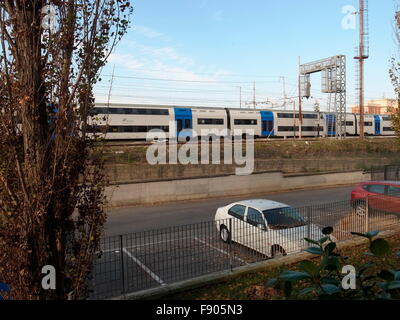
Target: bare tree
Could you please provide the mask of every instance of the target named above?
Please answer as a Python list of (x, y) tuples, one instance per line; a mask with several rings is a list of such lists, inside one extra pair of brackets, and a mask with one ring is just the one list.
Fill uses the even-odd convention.
[[(392, 114), (392, 118), (393, 128), (400, 137), (400, 64), (396, 57), (392, 57), (390, 61), (391, 66), (389, 70), (389, 75), (394, 88), (394, 90), (397, 100), (397, 108), (392, 107), (390, 110)], [(394, 29), (395, 41), (400, 49), (400, 11), (396, 11), (394, 19)], [(400, 3), (399, 1), (398, 7)]]
[[(101, 148), (96, 145), (88, 122), (94, 103), (93, 87), (99, 79), (99, 73), (116, 44), (126, 32), (129, 25), (132, 9), (129, 0), (1, 0), (0, 5), (0, 226), (0, 282), (7, 282), (11, 287), (11, 298), (16, 299), (78, 299), (86, 296), (87, 282), (106, 218), (103, 208), (106, 179), (104, 175)], [(41, 283), (43, 275), (41, 271), (44, 265), (53, 265), (56, 270), (56, 290), (43, 290)]]

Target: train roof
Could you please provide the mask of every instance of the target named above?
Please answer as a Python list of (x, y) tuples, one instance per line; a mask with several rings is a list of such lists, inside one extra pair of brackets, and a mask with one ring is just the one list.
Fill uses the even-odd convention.
[[(222, 110), (227, 109), (235, 111), (261, 111), (282, 112), (293, 113), (293, 110), (272, 109), (264, 108), (260, 109), (240, 108), (235, 108), (213, 107), (198, 106), (178, 105), (166, 105), (144, 104), (136, 104), (114, 103), (95, 103), (95, 106), (99, 107), (122, 108), (120, 107), (131, 108), (143, 108), (147, 107), (156, 108), (188, 108), (193, 109), (216, 110)], [(317, 112), (315, 111), (302, 110), (303, 114), (311, 113), (312, 114)], [(322, 111), (319, 113), (326, 114), (335, 114), (335, 112)], [(346, 115), (355, 115), (359, 116), (359, 113), (346, 113)], [(365, 114), (365, 116), (372, 116), (375, 114)], [(300, 112), (297, 109), (295, 112), (296, 113)], [(379, 115), (382, 116), (391, 116), (389, 115)]]

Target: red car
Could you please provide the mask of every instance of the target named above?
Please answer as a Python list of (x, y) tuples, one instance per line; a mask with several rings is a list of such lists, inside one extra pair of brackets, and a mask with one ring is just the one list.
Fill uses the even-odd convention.
[(369, 181), (360, 183), (351, 193), (351, 198), (353, 207), (358, 215), (364, 215), (366, 207), (366, 199), (368, 196), (368, 207), (380, 211), (400, 214), (400, 181)]

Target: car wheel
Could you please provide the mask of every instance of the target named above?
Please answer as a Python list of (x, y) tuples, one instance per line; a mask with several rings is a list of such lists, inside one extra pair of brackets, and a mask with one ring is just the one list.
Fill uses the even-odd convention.
[(231, 235), (229, 231), (225, 226), (221, 226), (220, 231), (220, 236), (221, 240), (225, 243), (229, 243), (231, 240)]
[(272, 245), (271, 252), (271, 257), (273, 258), (278, 257), (285, 256), (287, 255), (284, 249), (278, 245), (274, 245), (273, 247)]

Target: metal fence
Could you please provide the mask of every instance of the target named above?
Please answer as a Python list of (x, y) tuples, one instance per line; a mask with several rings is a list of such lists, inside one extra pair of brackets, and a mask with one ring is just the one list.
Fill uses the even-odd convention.
[(221, 220), (166, 228), (104, 238), (101, 242), (101, 251), (95, 264), (90, 285), (92, 299), (106, 299), (165, 285), (220, 271), (232, 270), (238, 267), (284, 255), (300, 251), (308, 246), (304, 238), (318, 239), (322, 237), (321, 229), (326, 226), (334, 227), (333, 236), (339, 241), (352, 237), (351, 232), (365, 232), (375, 230), (387, 230), (400, 223), (400, 194), (391, 197), (383, 196), (356, 201), (346, 201), (295, 208), (275, 212), (261, 221), (247, 213), (244, 220), (234, 217)]
[(400, 165), (386, 165), (388, 166), (380, 167), (375, 167), (371, 168), (371, 180), (376, 181), (382, 180), (391, 181), (400, 181)]

